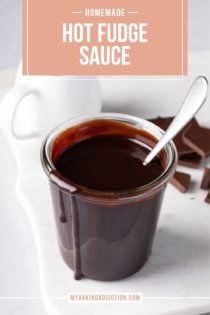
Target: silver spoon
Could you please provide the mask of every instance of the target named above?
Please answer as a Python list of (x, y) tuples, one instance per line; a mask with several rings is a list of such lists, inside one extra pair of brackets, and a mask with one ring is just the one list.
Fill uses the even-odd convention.
[(168, 128), (164, 135), (146, 157), (143, 162), (143, 165), (146, 165), (152, 161), (153, 159), (169, 141), (173, 139), (190, 121), (195, 115), (204, 103), (206, 99), (207, 95), (208, 86), (208, 82), (206, 78), (202, 76), (200, 76), (195, 79), (182, 105), (177, 114)]

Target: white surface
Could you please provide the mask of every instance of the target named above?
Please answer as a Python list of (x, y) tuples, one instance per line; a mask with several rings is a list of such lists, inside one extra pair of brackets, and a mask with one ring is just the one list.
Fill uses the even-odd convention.
[[(12, 156), (5, 139), (0, 132), (1, 161), (0, 166), (0, 175), (1, 173), (0, 187), (1, 194), (0, 203), (1, 214), (0, 229), (0, 297), (17, 297), (21, 296), (30, 297), (39, 297), (41, 293), (40, 294), (39, 274), (37, 256), (37, 251), (35, 247), (34, 236), (26, 215), (16, 198), (14, 192), (14, 178), (16, 175), (15, 162)], [(42, 315), (46, 314), (45, 310), (40, 300), (19, 300), (15, 299), (5, 300), (0, 299), (0, 315)], [(0, 100), (13, 81), (14, 75), (14, 71), (8, 71), (0, 75)]]
[[(205, 192), (198, 189), (203, 169), (192, 171), (193, 185), (189, 192), (183, 196), (172, 187), (168, 187), (151, 258), (144, 268), (137, 274), (124, 280), (116, 282), (100, 282), (84, 279), (78, 282), (73, 280), (72, 272), (65, 266), (58, 252), (55, 239), (55, 234), (47, 182), (40, 165), (38, 150), (40, 143), (27, 142), (16, 145), (12, 142), (12, 149), (17, 148), (16, 156), (22, 156), (20, 164), (25, 163), (27, 171), (22, 172), (20, 167), (18, 190), (18, 195), (32, 224), (39, 256), (42, 292), (45, 296), (56, 297), (66, 297), (68, 293), (77, 291), (82, 292), (105, 292), (109, 291), (120, 292), (142, 292), (144, 297), (164, 296), (197, 297), (208, 297), (210, 290), (210, 215), (209, 206), (203, 202)], [(128, 87), (128, 81), (115, 83), (119, 87), (116, 94), (114, 85), (104, 81), (102, 85), (106, 104), (112, 102), (111, 110), (116, 109), (120, 101), (124, 100), (125, 104), (129, 104), (135, 113), (140, 112), (144, 113), (144, 117), (153, 117), (160, 113), (160, 104), (165, 115), (172, 113), (176, 110), (193, 77), (198, 74), (209, 74), (210, 68), (205, 67), (209, 56), (209, 51), (202, 54), (190, 57), (191, 76), (187, 80), (174, 82), (155, 81), (151, 82), (137, 81)], [(98, 305), (94, 308), (90, 305), (72, 305), (64, 300), (48, 300), (46, 304), (50, 314), (76, 314), (84, 312), (94, 314), (104, 314), (108, 311), (135, 314), (182, 314), (185, 308), (185, 314), (194, 315), (210, 311), (210, 301), (195, 298), (191, 300), (175, 300), (148, 303), (147, 300), (141, 305)], [(209, 100), (199, 116), (200, 121), (209, 126)], [(145, 101), (150, 103), (150, 107), (141, 106)], [(124, 112), (129, 112), (130, 108), (126, 106)]]

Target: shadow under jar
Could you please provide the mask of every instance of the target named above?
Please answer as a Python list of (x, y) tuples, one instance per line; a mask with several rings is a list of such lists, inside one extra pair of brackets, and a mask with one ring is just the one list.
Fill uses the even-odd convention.
[(86, 116), (66, 122), (56, 128), (48, 135), (43, 144), (41, 152), (41, 156), (43, 167), (49, 178), (54, 208), (59, 247), (63, 258), (67, 265), (74, 271), (75, 279), (79, 279), (83, 276), (98, 280), (115, 280), (124, 278), (138, 271), (146, 262), (151, 252), (155, 232), (166, 185), (173, 174), (177, 163), (177, 154), (173, 142), (168, 143), (155, 160), (149, 166), (143, 166), (142, 161), (146, 155), (162, 136), (164, 132), (153, 124), (145, 120), (131, 116), (120, 114), (100, 114), (91, 116)]

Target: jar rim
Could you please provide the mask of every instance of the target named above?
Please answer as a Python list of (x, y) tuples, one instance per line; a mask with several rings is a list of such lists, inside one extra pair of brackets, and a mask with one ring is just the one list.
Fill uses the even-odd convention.
[[(41, 150), (41, 159), (43, 168), (48, 175), (57, 170), (51, 158), (52, 148), (55, 139), (65, 131), (83, 123), (98, 120), (114, 120), (123, 123), (127, 123), (139, 129), (147, 132), (158, 140), (164, 135), (164, 131), (153, 123), (144, 119), (125, 114), (117, 113), (101, 113), (97, 114), (94, 114), (77, 117), (64, 122), (56, 127), (48, 134), (43, 142)], [(162, 149), (165, 151), (167, 158), (166, 166), (163, 172), (159, 176), (149, 183), (134, 189), (125, 190), (114, 192), (99, 191), (82, 186), (70, 181), (62, 176), (62, 180), (59, 180), (60, 184), (63, 180), (65, 189), (69, 184), (69, 188), (75, 187), (75, 191), (82, 197), (93, 199), (114, 199), (121, 200), (144, 197), (157, 191), (165, 184), (166, 184), (175, 171), (177, 160), (177, 152), (173, 141), (171, 141)]]

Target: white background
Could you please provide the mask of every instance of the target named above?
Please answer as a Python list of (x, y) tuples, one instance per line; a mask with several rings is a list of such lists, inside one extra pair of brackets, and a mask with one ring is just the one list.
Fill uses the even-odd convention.
[[(1, 218), (0, 223), (0, 296), (40, 296), (38, 269), (37, 259), (33, 236), (31, 230), (24, 212), (18, 205), (13, 194), (13, 183), (7, 180), (7, 177), (2, 176), (0, 180), (0, 190), (1, 194), (0, 203)], [(21, 55), (21, 0), (0, 0), (0, 70), (17, 66)], [(189, 0), (189, 51), (197, 51), (210, 49), (210, 0)], [(46, 314), (40, 301), (29, 300), (25, 301), (19, 300), (0, 300), (0, 315), (38, 315)], [(8, 177), (13, 176), (14, 172), (12, 159), (9, 154), (4, 144), (4, 140), (0, 136), (1, 157), (1, 161), (9, 161), (6, 166), (0, 162), (0, 174), (7, 172)]]

